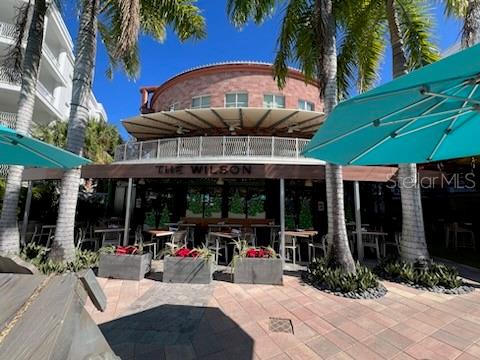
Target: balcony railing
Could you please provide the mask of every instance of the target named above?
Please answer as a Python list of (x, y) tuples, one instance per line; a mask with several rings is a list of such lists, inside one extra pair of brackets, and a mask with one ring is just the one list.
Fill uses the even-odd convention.
[(53, 95), (41, 82), (37, 82), (37, 92), (41, 95), (46, 98), (48, 102), (49, 102), (53, 105), (54, 100), (54, 96)]
[(0, 124), (4, 126), (6, 126), (10, 128), (15, 128), (16, 124), (17, 117), (16, 113), (6, 112), (0, 112)]
[(15, 72), (10, 68), (4, 66), (0, 66), (0, 82), (6, 83), (8, 84), (19, 85), (21, 82), (21, 76), (19, 73)]
[(2, 36), (10, 39), (14, 39), (16, 35), (16, 30), (14, 25), (2, 22), (0, 22), (0, 36)]
[(296, 160), (313, 161), (302, 156), (301, 152), (310, 139), (251, 136), (227, 136), (215, 137), (192, 137), (172, 138), (122, 144), (115, 149), (115, 162), (119, 162), (168, 161), (193, 161), (197, 162), (202, 160), (215, 161), (248, 161), (276, 159), (283, 161), (287, 159)]
[(58, 70), (60, 70), (60, 63), (58, 57), (54, 55), (53, 51), (46, 45), (44, 43), (43, 47), (43, 51), (44, 51), (46, 56), (49, 58), (52, 63), (56, 65)]

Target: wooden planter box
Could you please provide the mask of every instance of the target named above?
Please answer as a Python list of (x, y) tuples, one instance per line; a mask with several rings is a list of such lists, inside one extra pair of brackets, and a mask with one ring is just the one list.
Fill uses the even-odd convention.
[(151, 267), (152, 253), (145, 253), (141, 255), (126, 255), (104, 254), (100, 255), (98, 271), (98, 276), (102, 277), (119, 279), (130, 280), (139, 280), (143, 279), (146, 273), (150, 272)]
[(244, 258), (242, 257), (235, 260), (233, 279), (234, 283), (259, 284), (266, 284), (279, 285), (283, 284), (283, 266), (281, 258)]
[(163, 282), (174, 283), (208, 284), (212, 281), (213, 265), (213, 260), (206, 260), (202, 258), (165, 256), (164, 263)]

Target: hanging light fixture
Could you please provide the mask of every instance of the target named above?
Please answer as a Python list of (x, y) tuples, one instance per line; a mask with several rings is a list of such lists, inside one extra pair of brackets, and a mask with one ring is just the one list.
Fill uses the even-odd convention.
[(305, 187), (313, 187), (313, 183), (312, 180), (308, 179), (306, 180), (305, 181)]
[(216, 180), (216, 185), (222, 186), (224, 185), (224, 181), (223, 178), (218, 178), (217, 182)]

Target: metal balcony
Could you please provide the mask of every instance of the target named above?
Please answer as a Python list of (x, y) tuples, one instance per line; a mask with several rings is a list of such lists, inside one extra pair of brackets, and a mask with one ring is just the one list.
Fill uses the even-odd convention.
[(266, 137), (256, 136), (209, 136), (207, 137), (190, 137), (172, 138), (122, 144), (116, 148), (114, 161), (118, 163), (157, 163), (161, 162), (184, 163), (200, 163), (204, 162), (215, 163), (229, 162), (242, 163), (315, 163), (322, 164), (322, 161), (303, 157), (301, 153), (305, 145), (311, 140), (300, 138)]
[(12, 40), (15, 39), (16, 33), (15, 25), (7, 23), (1, 22), (0, 23), (0, 36), (7, 38)]

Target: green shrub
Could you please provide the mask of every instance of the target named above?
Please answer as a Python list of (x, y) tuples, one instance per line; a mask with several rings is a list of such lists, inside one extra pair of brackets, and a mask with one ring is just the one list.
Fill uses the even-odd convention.
[(439, 286), (450, 289), (459, 287), (463, 285), (462, 280), (458, 278), (458, 272), (453, 268), (449, 266), (432, 262), (429, 262), (425, 264), (416, 263), (414, 264), (400, 260), (394, 259), (385, 259), (379, 264), (375, 270), (379, 275), (388, 279), (429, 288)]
[(49, 259), (48, 256), (50, 249), (43, 246), (32, 243), (28, 243), (22, 250), (20, 254), (21, 258), (30, 262), (38, 268), (40, 272), (45, 274), (58, 273), (63, 273), (67, 271), (76, 272), (85, 269), (94, 267), (98, 265), (99, 253), (86, 250), (77, 249), (75, 253), (75, 258), (72, 262), (66, 263)]
[(345, 274), (339, 267), (329, 264), (325, 258), (319, 258), (312, 261), (308, 268), (308, 273), (312, 281), (330, 290), (343, 293), (354, 292), (362, 292), (371, 289), (376, 289), (379, 285), (377, 276), (367, 268), (357, 263), (356, 266), (356, 274)]

